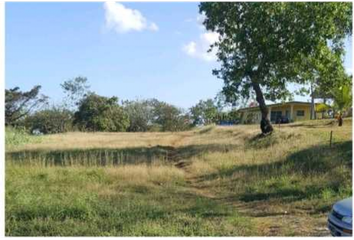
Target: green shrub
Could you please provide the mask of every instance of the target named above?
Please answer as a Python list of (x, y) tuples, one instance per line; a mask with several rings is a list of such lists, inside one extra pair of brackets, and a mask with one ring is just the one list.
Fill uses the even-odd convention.
[(5, 145), (8, 147), (16, 146), (24, 144), (35, 141), (36, 139), (37, 141), (41, 138), (38, 137), (30, 136), (26, 130), (25, 128), (20, 128), (6, 127), (5, 130)]
[(32, 115), (26, 118), (25, 123), (26, 128), (30, 130), (31, 134), (34, 131), (46, 134), (63, 133), (72, 130), (73, 114), (69, 110), (52, 107), (54, 108), (39, 111)]
[(118, 97), (113, 97), (109, 98), (97, 95), (98, 94), (90, 94), (80, 102), (79, 109), (74, 116), (74, 123), (78, 125), (81, 130), (95, 131), (118, 132), (126, 131), (129, 125), (129, 119), (128, 115), (124, 112), (123, 108), (118, 104)]

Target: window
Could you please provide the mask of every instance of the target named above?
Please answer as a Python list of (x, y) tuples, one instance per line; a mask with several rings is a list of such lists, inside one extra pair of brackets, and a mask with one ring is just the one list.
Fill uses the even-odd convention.
[(282, 116), (282, 111), (271, 111), (271, 120), (270, 118), (271, 122), (275, 122), (276, 120)]
[(305, 116), (305, 111), (303, 110), (297, 110), (297, 116)]

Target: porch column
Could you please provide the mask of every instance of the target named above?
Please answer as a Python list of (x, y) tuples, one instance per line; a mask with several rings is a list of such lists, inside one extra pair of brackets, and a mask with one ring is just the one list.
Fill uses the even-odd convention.
[(293, 116), (293, 104), (291, 104), (290, 107), (291, 107), (290, 110), (290, 118), (293, 122), (294, 121)]
[(268, 107), (268, 116), (267, 117), (270, 122), (271, 116), (271, 107)]

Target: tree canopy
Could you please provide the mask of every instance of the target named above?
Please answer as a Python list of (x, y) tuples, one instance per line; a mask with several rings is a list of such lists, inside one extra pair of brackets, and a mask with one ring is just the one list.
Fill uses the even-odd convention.
[(191, 115), (194, 124), (208, 124), (213, 123), (217, 120), (218, 112), (218, 108), (217, 106), (212, 99), (208, 99), (204, 101), (202, 100), (201, 100), (194, 106), (190, 108)]
[(237, 101), (242, 98), (248, 98), (251, 92), (254, 92), (262, 114), (261, 128), (263, 133), (268, 133), (273, 131), (268, 118), (268, 110), (264, 100), (288, 99), (292, 94), (287, 88), (288, 83), (305, 84), (315, 80), (320, 84), (330, 79), (334, 80), (343, 73), (344, 38), (351, 34), (352, 24), (352, 3), (334, 2), (319, 3), (309, 2), (276, 2), (268, 3), (246, 2), (205, 2), (200, 4), (200, 12), (205, 14), (204, 26), (210, 31), (218, 33), (220, 39), (210, 48), (217, 48), (217, 59), (221, 64), (221, 68), (213, 71), (215, 75), (224, 80), (224, 86), (223, 91), (229, 101)]
[(331, 90), (331, 93), (333, 97), (334, 101), (334, 106), (336, 110), (340, 112), (340, 114), (345, 111), (348, 111), (349, 109), (352, 105), (352, 76), (347, 76), (343, 79), (343, 83), (341, 85), (337, 86)]
[(182, 109), (177, 108), (173, 105), (160, 101), (156, 99), (151, 99), (150, 103), (153, 107), (154, 123), (160, 125), (162, 131), (180, 131), (188, 129), (190, 124), (189, 121), (189, 115), (184, 113), (183, 113)]
[(146, 100), (138, 100), (134, 101), (124, 101), (123, 105), (125, 110), (129, 117), (130, 125), (129, 123), (128, 131), (135, 132), (144, 132), (149, 130), (154, 121), (153, 106), (151, 106), (150, 101)]
[(72, 112), (64, 108), (57, 107), (53, 105), (52, 107), (36, 112), (30, 115), (25, 119), (24, 124), (28, 130), (32, 133), (36, 131), (45, 134), (50, 134), (61, 133), (66, 132), (72, 130), (72, 121), (73, 116)]
[(39, 95), (40, 90), (41, 86), (38, 85), (33, 87), (30, 91), (24, 92), (20, 91), (19, 87), (14, 88), (5, 90), (5, 121), (6, 125), (13, 125), (19, 120), (26, 116), (32, 111), (37, 108), (41, 107), (43, 104), (47, 103), (47, 97), (43, 95)]
[(113, 132), (126, 131), (129, 125), (129, 119), (127, 115), (123, 110), (123, 109), (118, 103), (118, 97), (112, 97), (110, 98), (97, 95), (98, 94), (91, 93), (81, 100), (78, 111), (74, 114), (74, 124), (78, 125), (80, 129), (91, 131), (102, 131)]
[(89, 92), (90, 85), (89, 87), (87, 77), (83, 77), (79, 76), (79, 77), (65, 81), (61, 84), (60, 85), (66, 95), (65, 104), (66, 107), (70, 108), (75, 109), (80, 102), (80, 100), (86, 96)]

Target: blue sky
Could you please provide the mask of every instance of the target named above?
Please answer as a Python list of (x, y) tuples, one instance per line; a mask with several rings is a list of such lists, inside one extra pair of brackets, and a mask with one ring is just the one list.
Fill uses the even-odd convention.
[[(57, 102), (62, 100), (63, 94), (60, 88), (60, 83), (80, 75), (88, 78), (92, 90), (101, 95), (110, 96), (117, 95), (120, 99), (155, 98), (186, 108), (190, 107), (202, 99), (213, 98), (222, 87), (222, 81), (211, 74), (212, 69), (218, 66), (212, 54), (205, 54), (208, 45), (216, 36), (207, 32), (200, 26), (200, 17), (198, 13), (198, 3), (189, 2), (185, 3), (113, 3), (107, 4), (99, 3), (6, 3), (6, 33), (5, 37), (6, 51), (5, 56), (6, 88), (18, 86), (25, 91), (38, 84), (42, 85), (42, 92), (51, 97), (52, 101)], [(351, 57), (352, 53), (351, 44), (348, 40), (347, 49), (348, 53), (345, 62), (346, 68), (351, 69), (352, 63)], [(304, 97), (295, 97), (296, 100), (308, 100)]]

